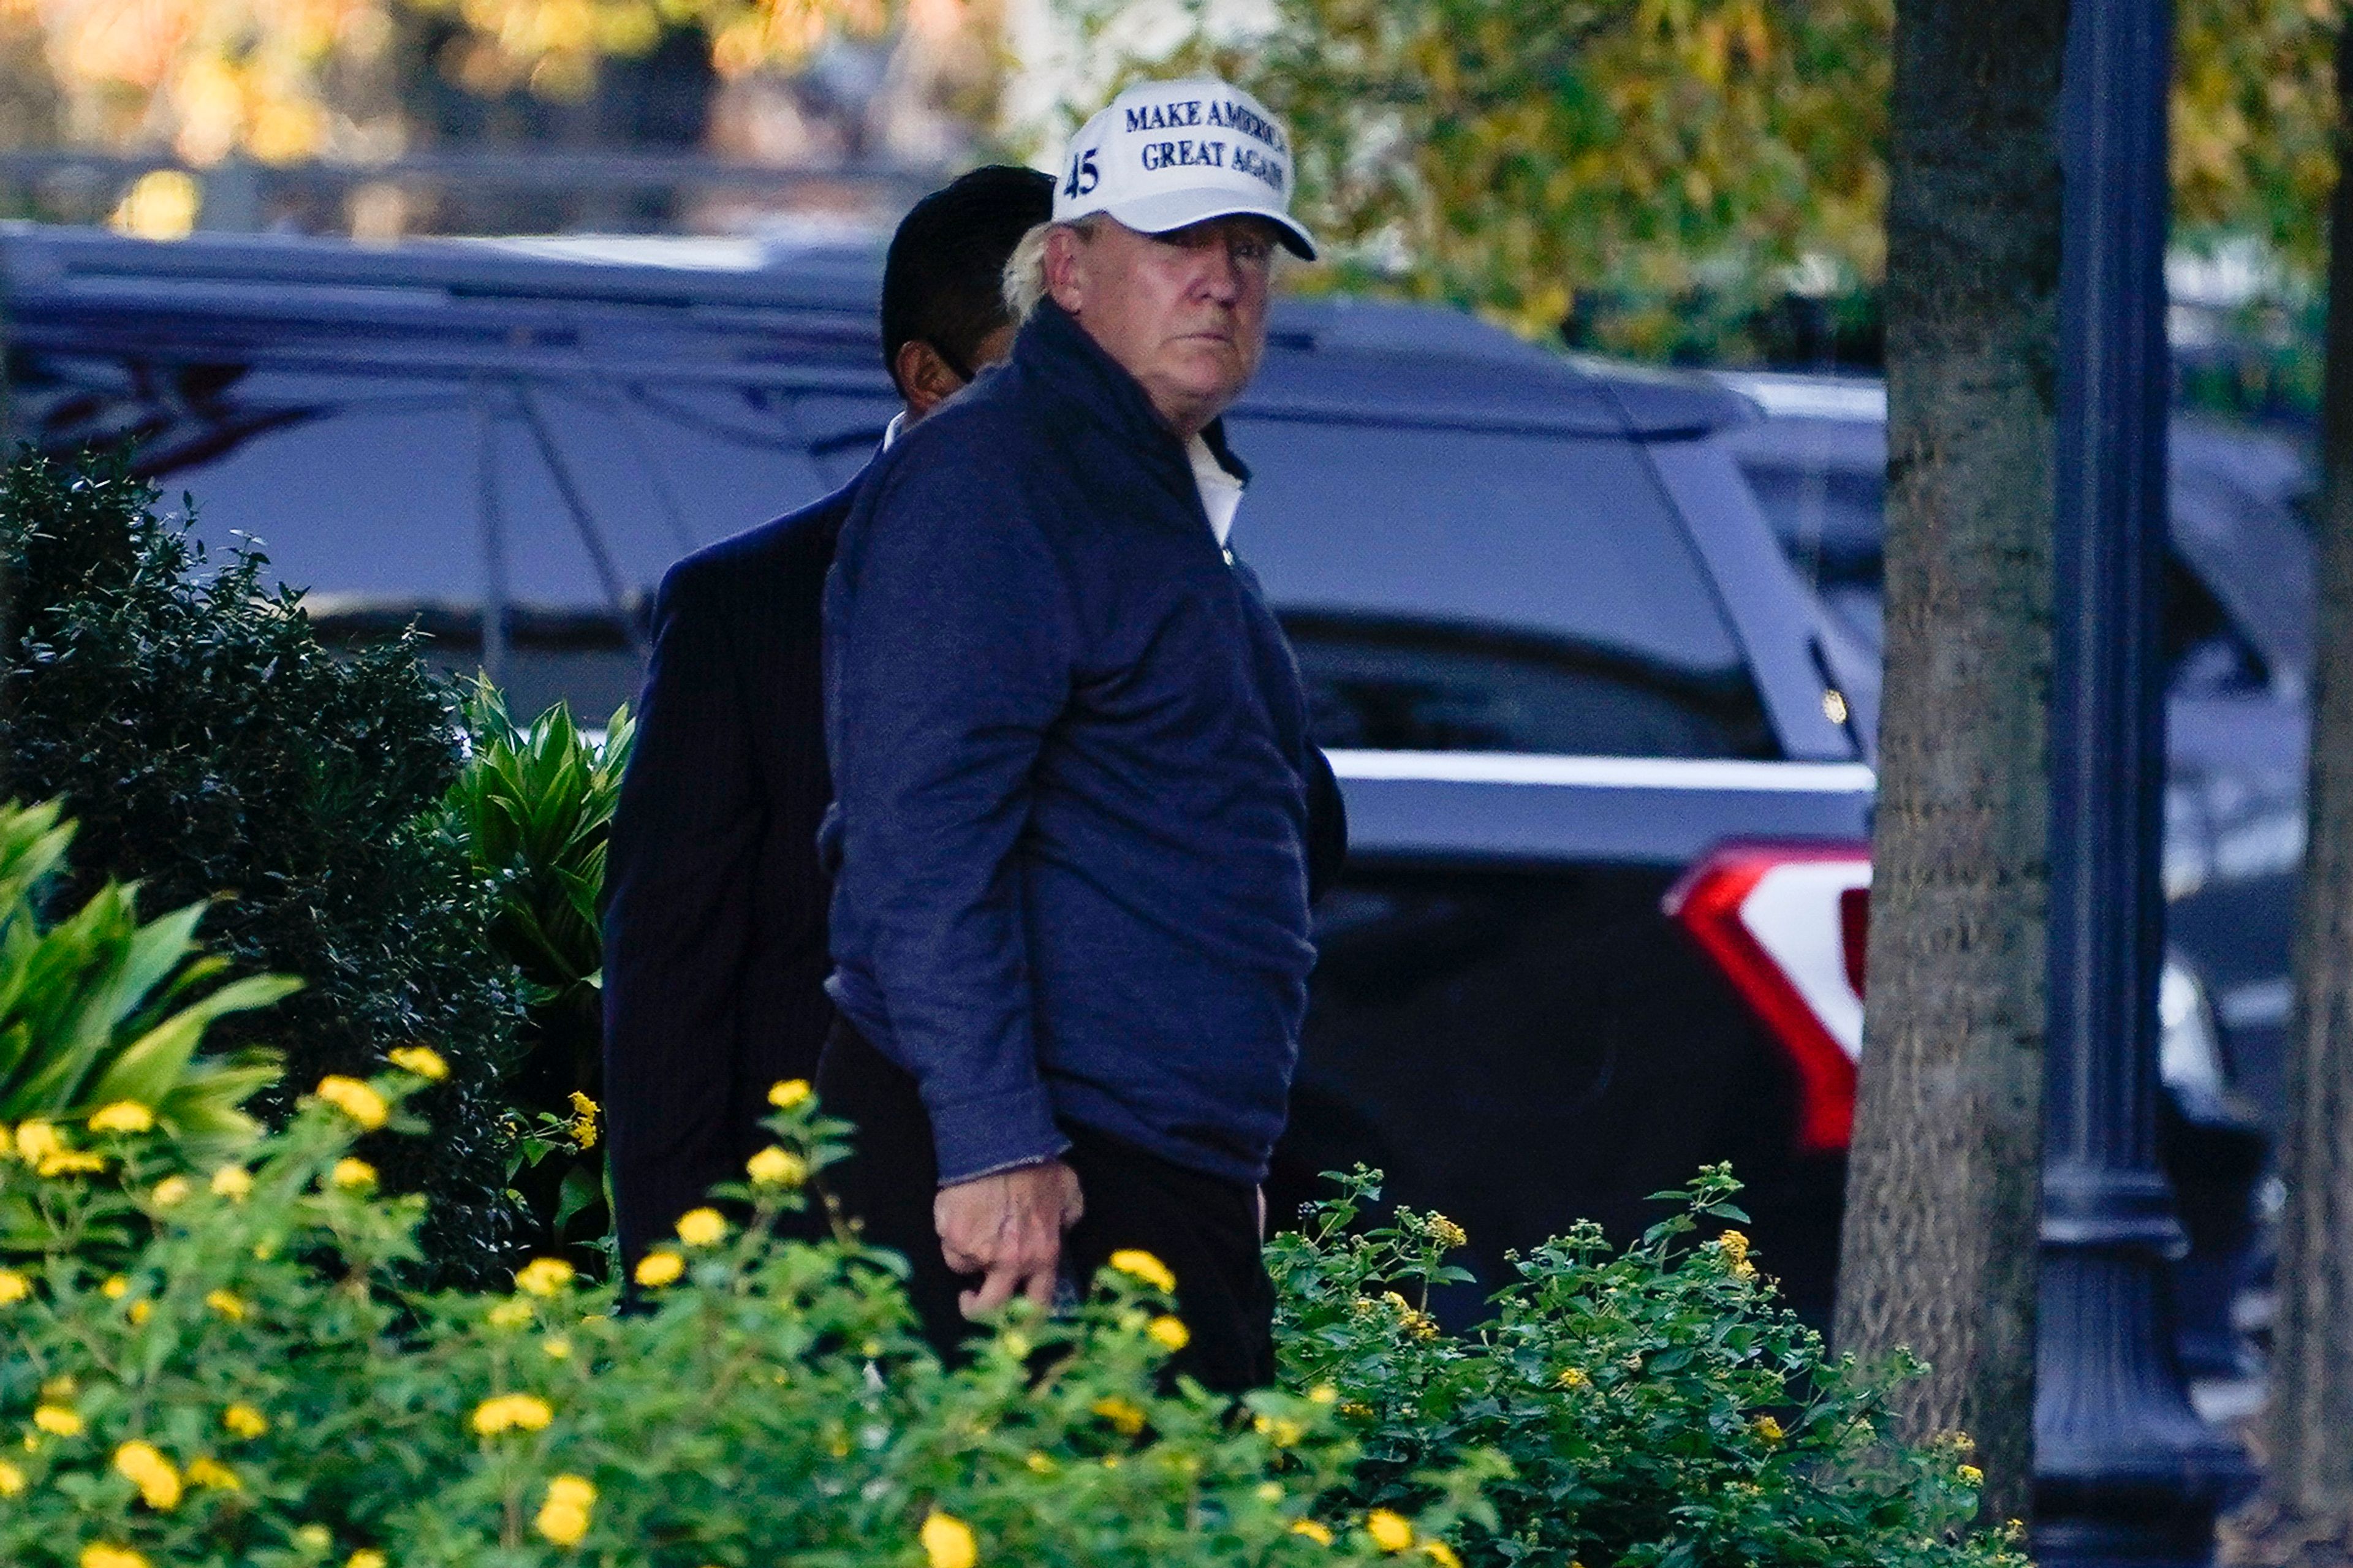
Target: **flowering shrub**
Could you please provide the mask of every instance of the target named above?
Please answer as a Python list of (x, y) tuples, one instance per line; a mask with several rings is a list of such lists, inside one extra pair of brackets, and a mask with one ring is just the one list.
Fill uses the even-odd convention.
[(1885, 1379), (1866, 1376), (1779, 1307), (1738, 1229), (1695, 1237), (1744, 1217), (1731, 1203), (1738, 1184), (1719, 1165), (1677, 1194), (1678, 1210), (1622, 1252), (1588, 1224), (1514, 1261), (1517, 1276), (1492, 1299), (1493, 1317), (1466, 1337), (1445, 1335), (1425, 1310), (1430, 1286), (1470, 1279), (1444, 1260), (1466, 1237), (1444, 1216), (1403, 1211), (1386, 1227), (1354, 1228), (1378, 1180), (1361, 1169), (1269, 1249), (1280, 1302), (1279, 1347), (1286, 1384), (1335, 1389), (1341, 1418), (1363, 1447), (1340, 1508), (1408, 1510), (1433, 1495), (1422, 1468), (1447, 1455), (1485, 1449), (1509, 1463), (1484, 1492), (1494, 1514), (1469, 1530), (1460, 1547), (1466, 1563), (1612, 1563), (1623, 1568), (1768, 1563), (1779, 1568), (2026, 1568), (2018, 1530), (1968, 1532), (1983, 1477), (1968, 1463), (1968, 1439), (1950, 1434), (1921, 1447), (1892, 1441), (1881, 1415)]
[[(7, 1152), (40, 1174), (101, 1169), (105, 1157), (88, 1142), (145, 1134), (151, 1164), (216, 1160), (250, 1139), (259, 1129), (239, 1108), (279, 1074), (259, 1053), (199, 1056), (206, 1031), (218, 1017), (269, 1005), (299, 988), (283, 976), (252, 975), (221, 984), (221, 961), (202, 952), (195, 933), (208, 907), (203, 902), (143, 921), (137, 912), (134, 889), (109, 880), (58, 920), (43, 918), (42, 899), (62, 867), (75, 830), (55, 803), (27, 807), (0, 801), (0, 1126), (12, 1122)], [(0, 1254), (52, 1244), (57, 1222), (40, 1212), (44, 1190), (37, 1186), (0, 1194)], [(89, 1257), (128, 1246), (140, 1228), (134, 1210), (119, 1201), (80, 1205), (69, 1237)]]
[[(1252, 1394), (1242, 1409), (1160, 1373), (1184, 1329), (1169, 1313), (1157, 1260), (1129, 1254), (1086, 1308), (1063, 1321), (1015, 1310), (964, 1370), (946, 1372), (914, 1338), (894, 1260), (840, 1235), (820, 1244), (775, 1243), (768, 1230), (838, 1152), (837, 1133), (805, 1093), (780, 1093), (776, 1138), (733, 1192), (748, 1221), (697, 1210), (638, 1269), (646, 1310), (627, 1314), (554, 1257), (522, 1268), (509, 1291), (420, 1295), (401, 1291), (422, 1199), (385, 1196), (352, 1144), (363, 1132), (417, 1131), (401, 1102), (447, 1068), (431, 1052), (409, 1052), (401, 1071), (322, 1081), (286, 1128), (197, 1181), (155, 1176), (153, 1147), (135, 1132), (108, 1139), (102, 1170), (55, 1172), (0, 1160), (0, 1195), (37, 1190), (59, 1224), (54, 1247), (0, 1275), (0, 1561), (18, 1568), (507, 1568), (575, 1563), (666, 1568), (791, 1563), (814, 1568), (1031, 1568), (1456, 1561), (1444, 1533), (1477, 1510), (1478, 1464), (1404, 1478), (1422, 1503), (1353, 1508), (1345, 1490), (1354, 1455), (1333, 1390)], [(96, 1266), (67, 1243), (79, 1208), (129, 1200), (154, 1221), (154, 1239), (119, 1266)]]
[[(518, 1006), (512, 972), (488, 947), (489, 896), (441, 828), (440, 805), (460, 763), (455, 695), (424, 669), (415, 638), (341, 651), (323, 645), (294, 589), (269, 587), (266, 557), (241, 547), (207, 556), (195, 531), (153, 510), (157, 494), (115, 458), (55, 462), (26, 451), (0, 469), (0, 573), (8, 585), (12, 623), (0, 645), (0, 711), (5, 714), (9, 788), (27, 798), (61, 797), (80, 826), (60, 895), (79, 904), (109, 878), (137, 881), (148, 908), (180, 909), (235, 889), (207, 918), (212, 944), (240, 975), (292, 973), (307, 984), (278, 1006), (227, 1020), (215, 1032), (223, 1045), (264, 1048), (282, 1058), (297, 1089), (325, 1074), (378, 1071), (392, 1049), (426, 1042), (447, 1057), (452, 1073), (435, 1091), (431, 1134), (372, 1149), (388, 1184), (432, 1194), (421, 1246), (429, 1272), (447, 1281), (503, 1279), (511, 1238), (497, 1076), (511, 1053)], [(269, 1121), (290, 1109), (273, 1085), (253, 1105)]]

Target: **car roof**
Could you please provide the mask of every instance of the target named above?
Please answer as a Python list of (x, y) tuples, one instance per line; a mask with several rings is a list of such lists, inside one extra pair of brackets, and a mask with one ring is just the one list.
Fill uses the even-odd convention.
[[(40, 349), (181, 359), (208, 353), (314, 365), (505, 369), (555, 374), (659, 367), (665, 375), (764, 376), (857, 391), (885, 390), (875, 321), (881, 266), (873, 245), (852, 238), (780, 246), (752, 242), (579, 238), (415, 241), (381, 247), (304, 237), (201, 235), (169, 243), (17, 223), (0, 226), (0, 271), (16, 338)], [(1698, 375), (1657, 373), (1553, 353), (1458, 310), (1330, 297), (1279, 300), (1271, 324), (1268, 359), (1245, 406), (1272, 416), (1662, 438), (1697, 436), (1754, 418), (1746, 399)]]

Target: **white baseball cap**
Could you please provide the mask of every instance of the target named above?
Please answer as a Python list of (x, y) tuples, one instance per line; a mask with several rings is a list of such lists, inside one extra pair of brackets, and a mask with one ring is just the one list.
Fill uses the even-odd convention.
[(1141, 233), (1160, 234), (1217, 217), (1244, 215), (1264, 217), (1277, 226), (1283, 246), (1307, 260), (1316, 256), (1314, 239), (1287, 212), (1294, 181), (1293, 153), (1286, 130), (1253, 96), (1217, 79), (1201, 78), (1136, 84), (1088, 121), (1070, 142), (1053, 205), (1053, 221), (1066, 222), (1100, 212)]

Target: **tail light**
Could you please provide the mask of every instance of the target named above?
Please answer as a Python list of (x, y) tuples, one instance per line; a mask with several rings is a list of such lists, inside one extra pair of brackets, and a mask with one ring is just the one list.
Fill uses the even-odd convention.
[(1736, 844), (1718, 847), (1688, 871), (1665, 896), (1664, 911), (1695, 940), (1787, 1056), (1799, 1087), (1798, 1146), (1810, 1153), (1842, 1151), (1851, 1140), (1862, 1037), (1864, 965), (1871, 872), (1867, 848), (1860, 845)]

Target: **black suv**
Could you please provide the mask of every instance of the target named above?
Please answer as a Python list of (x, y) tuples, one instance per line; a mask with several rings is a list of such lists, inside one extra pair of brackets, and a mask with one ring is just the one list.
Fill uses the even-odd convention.
[[(1281, 305), (1261, 375), (1228, 423), (1256, 476), (1234, 535), (1286, 620), (1353, 818), (1352, 870), (1318, 912), (1322, 950), (1292, 1131), (1272, 1184), (1278, 1205), (1306, 1196), (1317, 1170), (1363, 1161), (1388, 1170), (1393, 1198), (1449, 1212), (1469, 1228), (1482, 1270), (1588, 1215), (1623, 1233), (1645, 1218), (1645, 1195), (1727, 1157), (1749, 1183), (1760, 1257), (1809, 1310), (1827, 1304), (1860, 1033), (1875, 659), (1795, 575), (1722, 436), (1756, 420), (1749, 399), (1704, 380), (1565, 360), (1447, 311), (1335, 300)], [(13, 330), (11, 414), (18, 435), (53, 447), (127, 439), (167, 491), (192, 490), (207, 534), (254, 533), (329, 627), (353, 637), (420, 618), (453, 666), (491, 665), (524, 708), (561, 694), (594, 716), (633, 692), (648, 591), (677, 554), (818, 496), (866, 461), (894, 404), (876, 347), (872, 255), (805, 252), (754, 268), (630, 265), (511, 247), (441, 243), (373, 251), (324, 242), (206, 239), (164, 247), (52, 230), (0, 235)]]

